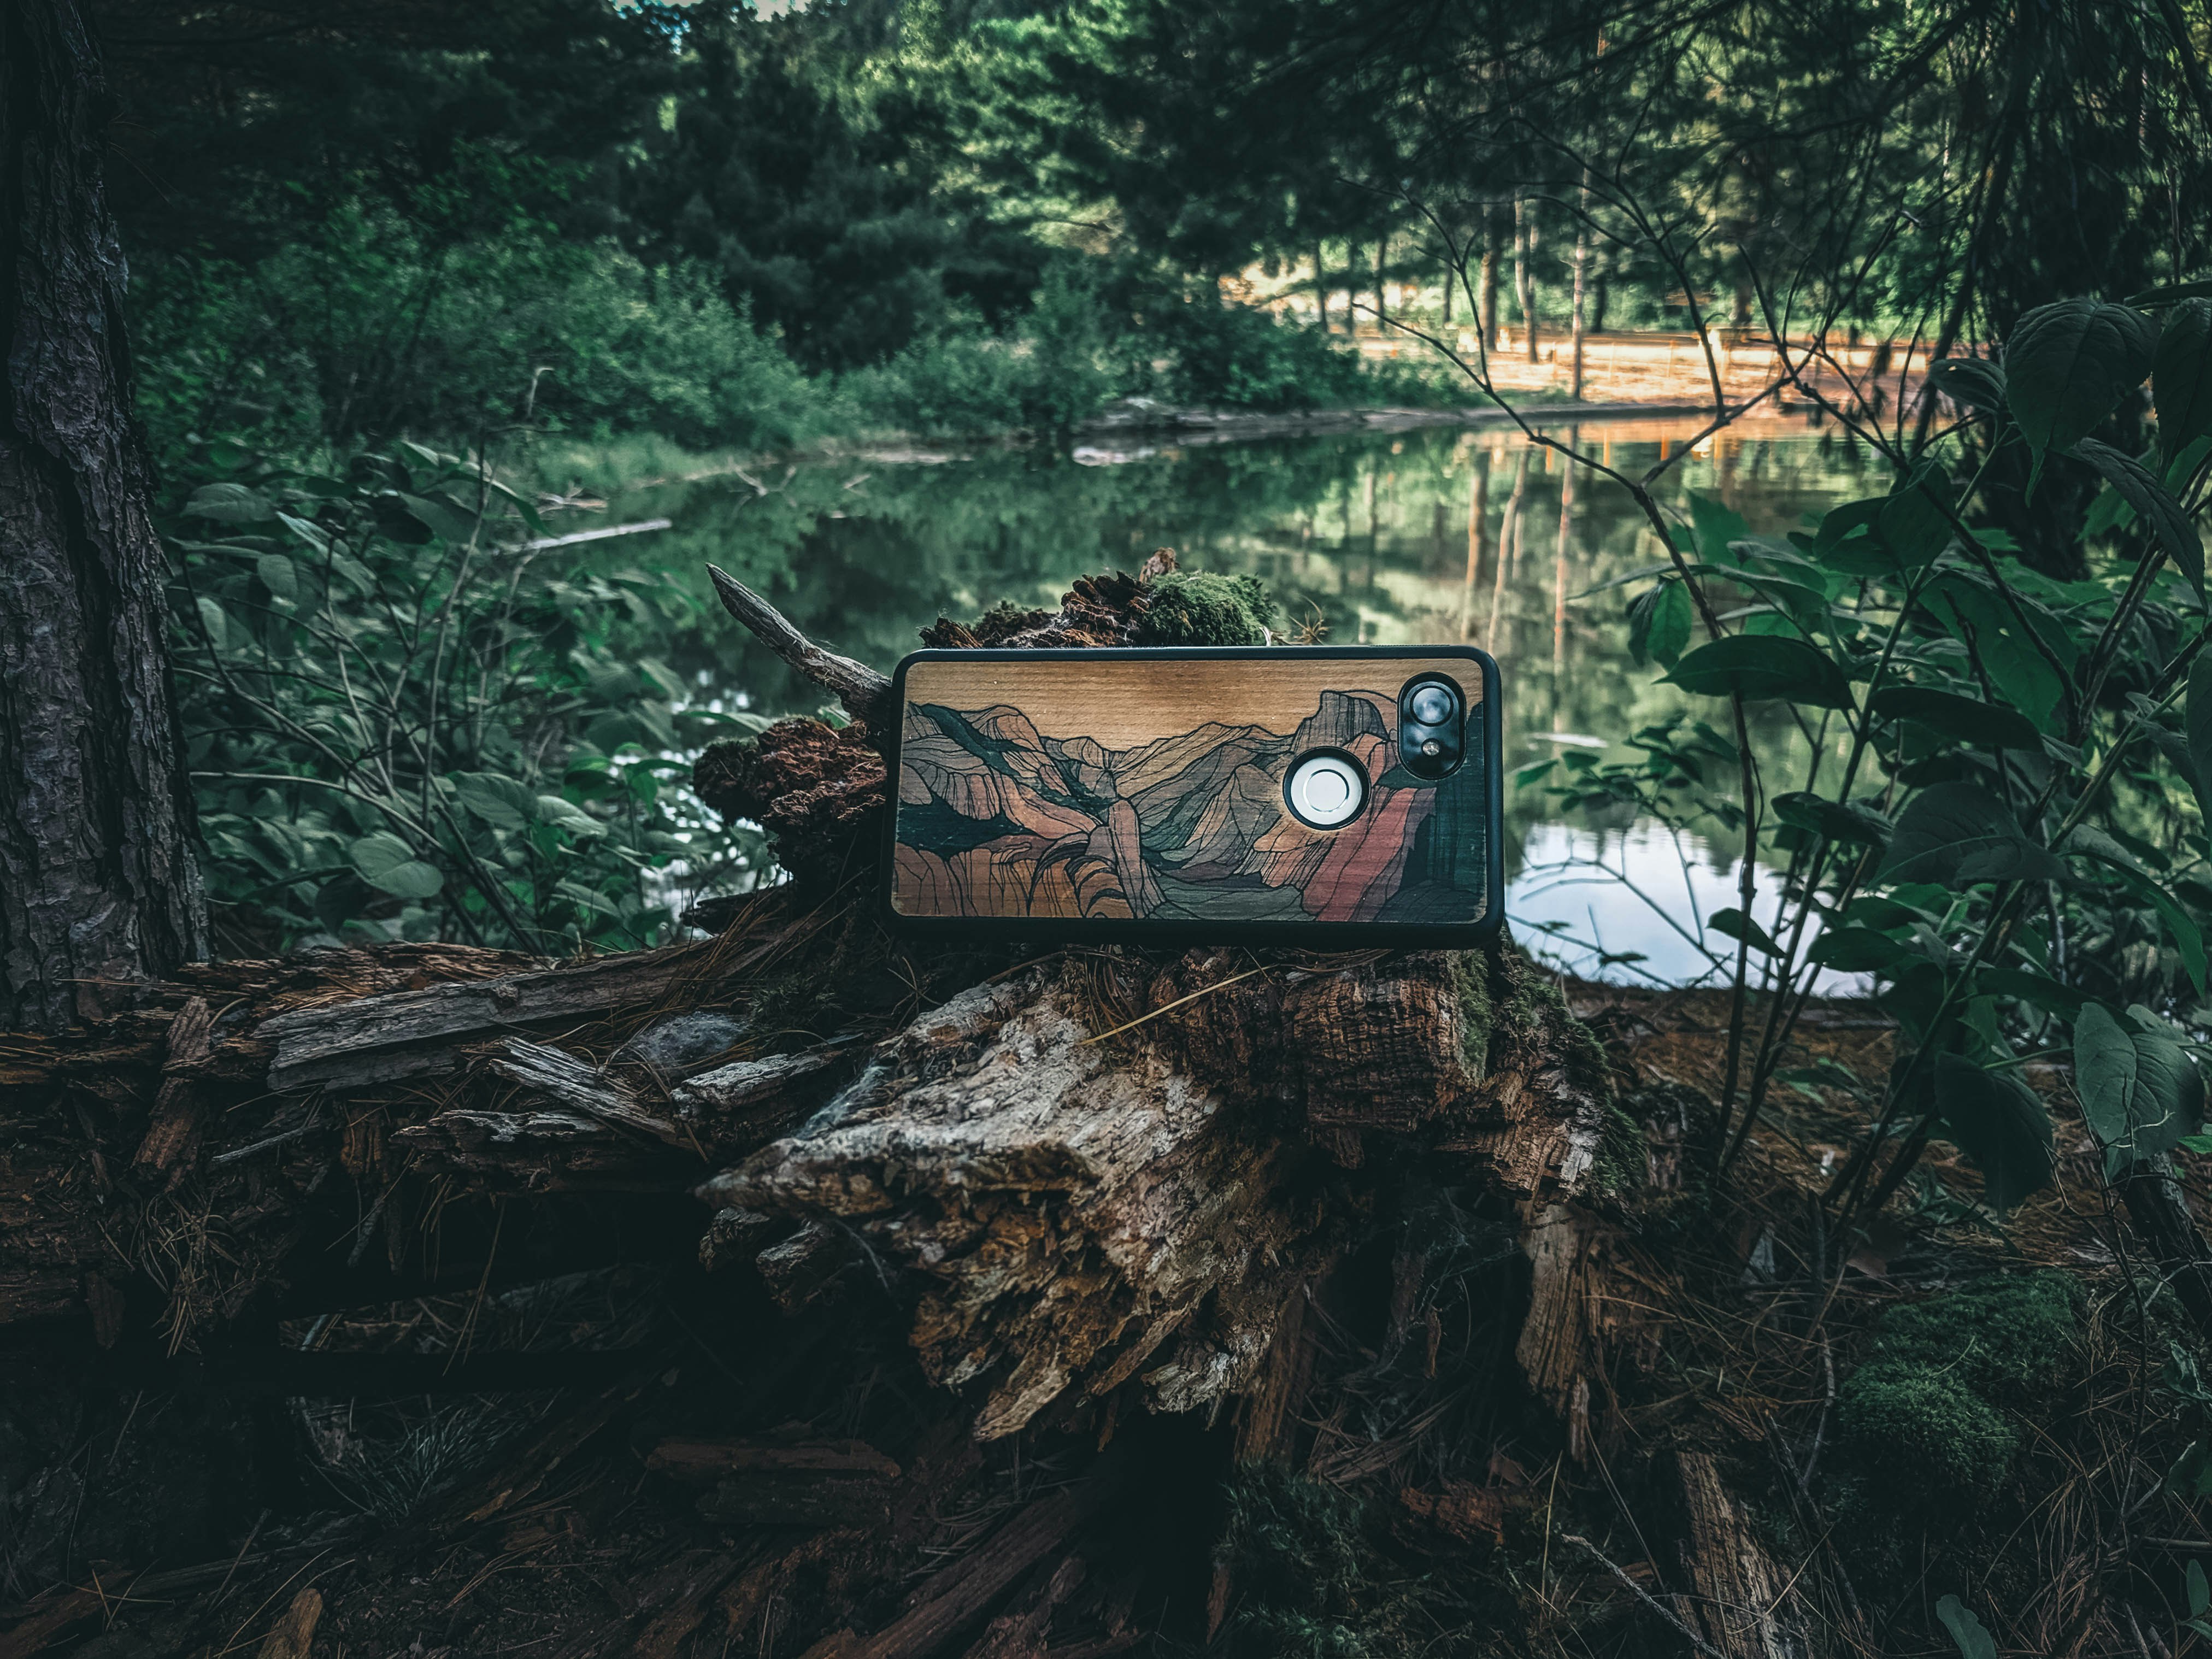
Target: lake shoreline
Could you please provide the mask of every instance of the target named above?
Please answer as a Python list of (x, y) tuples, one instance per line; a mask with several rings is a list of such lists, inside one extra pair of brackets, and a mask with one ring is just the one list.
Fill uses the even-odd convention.
[[(1681, 400), (1593, 403), (1549, 400), (1521, 404), (1513, 414), (1494, 405), (1426, 407), (1382, 404), (1276, 411), (1167, 404), (1127, 398), (1073, 428), (1066, 435), (1069, 458), (1080, 465), (1106, 465), (1145, 459), (1165, 450), (1290, 439), (1397, 433), (1450, 428), (1480, 430), (1526, 425), (1538, 429), (1710, 415), (1710, 404)], [(634, 481), (623, 488), (648, 488), (726, 476), (748, 477), (749, 468), (860, 461), (884, 465), (927, 465), (957, 462), (974, 452), (1030, 448), (1051, 441), (1051, 435), (1024, 428), (953, 435), (887, 431), (818, 440), (783, 449), (730, 457), (706, 469)]]

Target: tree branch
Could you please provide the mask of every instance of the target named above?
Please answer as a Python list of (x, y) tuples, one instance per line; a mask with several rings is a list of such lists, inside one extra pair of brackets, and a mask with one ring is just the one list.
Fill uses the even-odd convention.
[(716, 566), (706, 566), (724, 608), (799, 674), (832, 693), (852, 715), (868, 723), (872, 732), (885, 731), (890, 708), (891, 681), (874, 669), (812, 643), (767, 600)]

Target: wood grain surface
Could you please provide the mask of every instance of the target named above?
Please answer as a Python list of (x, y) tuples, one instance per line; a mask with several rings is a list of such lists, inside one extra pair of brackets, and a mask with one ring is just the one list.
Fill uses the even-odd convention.
[[(1483, 752), (1480, 665), (1461, 656), (1332, 657), (1288, 653), (1250, 659), (933, 659), (908, 665), (902, 702), (891, 902), (902, 916), (1282, 924), (1309, 922), (1473, 923), (1486, 917), (1488, 757)], [(1440, 782), (1413, 777), (1397, 765), (1398, 695), (1411, 679), (1442, 677), (1459, 686), (1469, 714), (1465, 763)], [(1344, 826), (1316, 830), (1292, 817), (1283, 798), (1285, 775), (1299, 757), (1319, 749), (1352, 756), (1369, 782), (1366, 808)]]

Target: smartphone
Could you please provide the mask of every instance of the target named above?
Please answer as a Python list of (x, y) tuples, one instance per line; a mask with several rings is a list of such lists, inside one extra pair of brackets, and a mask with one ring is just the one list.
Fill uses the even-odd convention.
[(1503, 915), (1498, 671), (1490, 656), (1469, 647), (921, 651), (902, 660), (893, 682), (901, 722), (883, 863), (890, 925), (905, 935), (1203, 944), (1471, 945), (1494, 933)]

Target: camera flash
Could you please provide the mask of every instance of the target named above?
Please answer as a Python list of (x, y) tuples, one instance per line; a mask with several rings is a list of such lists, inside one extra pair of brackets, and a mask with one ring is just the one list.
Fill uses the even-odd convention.
[(1443, 746), (1438, 740), (1431, 738), (1425, 741), (1421, 746), (1421, 751), (1425, 756), (1434, 757), (1443, 753)]

